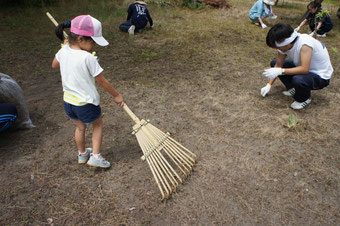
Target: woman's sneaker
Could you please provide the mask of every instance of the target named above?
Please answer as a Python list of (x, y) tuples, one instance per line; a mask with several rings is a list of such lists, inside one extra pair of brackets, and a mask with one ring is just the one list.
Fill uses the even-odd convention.
[(302, 109), (308, 105), (311, 101), (310, 97), (308, 100), (307, 98), (307, 100), (303, 102), (299, 102), (295, 101), (291, 104), (291, 107), (296, 110), (298, 110)]
[(78, 156), (78, 162), (79, 164), (83, 164), (87, 162), (90, 157), (90, 155), (92, 152), (92, 148), (86, 148), (84, 153), (79, 153)]
[(282, 93), (286, 96), (289, 96), (290, 97), (295, 95), (295, 88), (292, 88), (287, 91), (283, 91)]
[(90, 158), (87, 163), (87, 164), (91, 166), (105, 168), (109, 168), (111, 166), (110, 162), (106, 161), (100, 154), (96, 155), (92, 153), (91, 152)]

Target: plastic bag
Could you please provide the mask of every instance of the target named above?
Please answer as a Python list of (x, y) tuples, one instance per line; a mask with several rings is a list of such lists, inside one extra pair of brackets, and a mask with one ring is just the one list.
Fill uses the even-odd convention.
[(7, 103), (15, 105), (17, 109), (18, 113), (18, 117), (16, 121), (13, 126), (14, 129), (29, 129), (35, 127), (32, 122), (30, 118), (23, 92), (21, 88), (14, 79), (13, 79), (8, 75), (1, 73), (0, 74), (0, 103)]

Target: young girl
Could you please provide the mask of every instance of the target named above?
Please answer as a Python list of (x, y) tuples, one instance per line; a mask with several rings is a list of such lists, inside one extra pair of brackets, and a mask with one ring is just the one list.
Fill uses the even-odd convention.
[(306, 17), (295, 30), (296, 31), (297, 31), (308, 22), (309, 26), (312, 31), (310, 34), (312, 36), (316, 35), (318, 37), (326, 37), (326, 33), (330, 31), (333, 27), (333, 23), (327, 11), (322, 10), (320, 1), (311, 1), (307, 6), (308, 13)]
[(273, 0), (258, 0), (253, 6), (250, 11), (249, 16), (249, 17), (253, 23), (260, 23), (263, 29), (267, 27), (264, 23), (263, 20), (265, 17), (270, 17), (270, 19), (276, 19), (277, 17), (272, 11), (272, 6), (275, 4)]
[[(110, 167), (110, 163), (103, 158), (100, 154), (100, 149), (102, 141), (102, 131), (103, 125), (101, 116), (100, 97), (95, 86), (95, 82), (102, 86), (108, 92), (114, 96), (114, 102), (121, 107), (124, 105), (123, 98), (105, 78), (103, 74), (103, 70), (94, 56), (90, 52), (96, 43), (101, 46), (105, 46), (109, 44), (102, 36), (102, 27), (100, 22), (89, 15), (81, 15), (72, 20), (58, 25), (56, 32), (57, 37), (64, 41), (63, 30), (70, 27), (71, 32), (68, 38), (69, 45), (64, 45), (57, 53), (52, 63), (52, 68), (60, 68), (64, 95), (64, 106), (66, 114), (75, 121), (75, 139), (79, 153), (78, 158), (78, 163), (86, 163), (91, 166), (106, 168)], [(93, 129), (92, 142), (93, 148), (85, 148), (85, 132), (86, 128), (89, 124), (93, 124)]]

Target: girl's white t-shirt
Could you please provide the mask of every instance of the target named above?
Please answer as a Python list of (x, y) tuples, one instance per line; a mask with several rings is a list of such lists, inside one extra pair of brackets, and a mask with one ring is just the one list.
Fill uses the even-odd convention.
[(60, 69), (64, 94), (64, 101), (73, 105), (77, 106), (81, 106), (87, 104), (92, 104), (98, 106), (100, 102), (100, 96), (95, 86), (95, 77), (104, 71), (99, 64), (95, 56), (86, 51), (82, 50), (76, 50), (72, 49), (69, 45), (66, 45), (57, 52), (56, 57), (60, 65)]
[(306, 45), (312, 48), (312, 56), (310, 64), (309, 71), (318, 75), (323, 79), (327, 80), (331, 78), (333, 72), (333, 68), (331, 64), (329, 55), (327, 50), (323, 43), (307, 34), (298, 34), (298, 38), (291, 49), (286, 52), (281, 52), (283, 51), (278, 50), (278, 52), (289, 57), (293, 61), (296, 66), (300, 66), (301, 64), (300, 54), (302, 46)]

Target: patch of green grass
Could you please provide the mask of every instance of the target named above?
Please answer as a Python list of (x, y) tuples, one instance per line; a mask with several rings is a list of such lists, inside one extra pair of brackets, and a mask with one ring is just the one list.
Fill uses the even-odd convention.
[(337, 3), (339, 1), (337, 0), (324, 0), (323, 3)]
[(135, 56), (131, 57), (131, 61), (135, 63), (138, 62), (138, 63), (149, 62), (157, 58), (160, 52), (148, 49), (143, 49), (140, 54), (135, 54)]
[(148, 3), (149, 4), (153, 4), (161, 6), (174, 6), (176, 5), (176, 1), (162, 0), (149, 0)]
[(290, 114), (288, 120), (287, 124), (285, 125), (289, 128), (296, 127), (299, 120), (296, 114)]
[(25, 219), (23, 219), (22, 221), (21, 219), (21, 224), (24, 225), (28, 225), (29, 224), (29, 220)]
[(162, 7), (169, 6), (183, 6), (192, 9), (201, 9), (205, 8), (204, 2), (203, 4), (202, 1), (198, 0), (149, 0), (148, 2), (149, 6), (150, 4), (157, 5)]
[(115, 16), (118, 17), (126, 17), (127, 15), (127, 14), (126, 10), (120, 9), (116, 9), (114, 13)]
[(158, 53), (154, 51), (150, 50), (149, 50), (142, 51), (142, 55), (141, 53), (142, 58), (145, 58), (147, 62), (148, 61), (149, 61), (154, 58), (157, 57)]
[(331, 47), (330, 50), (332, 53), (337, 54), (337, 48), (335, 47)]
[(5, 199), (10, 196), (9, 195), (7, 192), (3, 191), (1, 194), (1, 198), (4, 199)]
[(32, 209), (31, 207), (30, 213), (33, 214), (36, 212), (36, 208), (34, 206)]
[[(293, 9), (300, 8), (300, 4), (290, 3), (286, 3), (286, 2), (283, 4), (279, 4), (275, 7), (279, 8), (288, 9)], [(306, 5), (308, 4), (307, 2)]]

